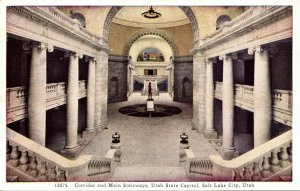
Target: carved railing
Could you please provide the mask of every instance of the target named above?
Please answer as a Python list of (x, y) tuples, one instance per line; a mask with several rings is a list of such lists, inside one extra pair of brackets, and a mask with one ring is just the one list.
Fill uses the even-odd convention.
[(19, 181), (24, 182), (32, 182), (37, 181), (41, 182), (52, 181), (87, 181), (88, 164), (92, 156), (90, 155), (81, 155), (78, 159), (74, 160), (70, 160), (52, 151), (29, 139), (19, 134), (8, 128), (6, 128), (7, 144), (6, 162), (7, 166), (7, 171), (8, 175), (13, 175), (19, 177)]
[(134, 79), (142, 83), (146, 80), (147, 81), (157, 81), (159, 83), (167, 79), (169, 77), (165, 75), (134, 75)]
[(100, 160), (91, 160), (88, 165), (88, 176), (92, 176), (106, 173), (109, 173), (111, 169), (111, 161), (109, 160), (106, 161), (102, 159)]
[(88, 31), (76, 20), (71, 18), (57, 8), (55, 7), (37, 7), (37, 9), (38, 9), (48, 14), (49, 14), (66, 25), (73, 28), (77, 28), (80, 32), (80, 34), (84, 36), (89, 40), (95, 41), (99, 42), (101, 39)]
[(222, 159), (220, 156), (214, 155), (209, 156), (210, 160), (213, 164), (213, 168), (212, 173), (215, 178), (219, 180), (242, 181), (279, 181), (281, 177), (291, 177), (292, 163), (292, 130), (291, 130), (263, 144), (240, 156), (232, 160), (227, 161)]
[(135, 80), (143, 84), (144, 83), (144, 79), (142, 75), (134, 75), (134, 80)]
[[(273, 89), (272, 96), (273, 112), (273, 116), (274, 120), (285, 124), (289, 126), (293, 125), (292, 124), (292, 91)], [(254, 107), (253, 103), (254, 99), (254, 86), (243, 85), (239, 84), (235, 84), (235, 105), (242, 108), (250, 111), (254, 111)], [(222, 82), (215, 82), (215, 98), (222, 100), (223, 98), (222, 91), (223, 87), (222, 86)]]
[(210, 160), (194, 160), (190, 161), (190, 172), (193, 173), (198, 173), (200, 174), (212, 176), (213, 165), (212, 164)]
[(214, 177), (213, 176), (212, 169), (213, 171), (213, 165), (210, 160), (201, 158), (195, 158), (195, 156), (192, 150), (188, 147), (185, 147), (189, 149), (185, 149), (182, 147), (180, 147), (179, 158), (180, 165), (181, 165), (184, 167), (187, 174), (189, 178), (194, 179), (200, 181), (206, 181), (213, 180)]
[(117, 156), (117, 149), (109, 149), (104, 158), (92, 159), (92, 155), (87, 155), (81, 156), (75, 160), (70, 160), (44, 147), (12, 130), (7, 128), (6, 133), (7, 131), (6, 159), (8, 176), (18, 176), (20, 181), (25, 182), (66, 181), (101, 181), (109, 179), (112, 175), (116, 166), (120, 161), (120, 156)]
[(117, 149), (109, 149), (106, 154), (104, 158), (96, 159), (91, 160), (88, 165), (88, 179), (87, 181), (95, 182), (98, 181), (104, 181), (109, 179), (113, 175), (115, 167), (119, 164), (120, 164), (121, 158), (121, 152), (118, 152)]
[[(20, 87), (8, 88), (6, 89), (7, 109), (7, 124), (11, 123), (18, 120), (25, 118), (27, 115), (27, 110), (26, 112), (27, 107), (28, 89), (24, 86)], [(55, 83), (47, 84), (46, 89), (46, 107), (47, 109), (51, 109), (57, 107), (61, 105), (66, 104), (66, 83), (64, 82), (58, 82), (60, 83)], [(80, 99), (84, 97), (86, 97), (86, 82), (87, 81), (83, 80), (78, 82), (78, 99)]]

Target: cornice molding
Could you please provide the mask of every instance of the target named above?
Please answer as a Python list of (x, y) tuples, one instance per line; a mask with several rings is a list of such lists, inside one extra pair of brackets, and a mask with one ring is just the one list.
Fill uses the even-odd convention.
[(226, 23), (218, 30), (210, 35), (205, 39), (202, 40), (200, 45), (194, 47), (193, 53), (200, 51), (204, 51), (211, 48), (221, 45), (225, 42), (229, 40), (250, 32), (254, 31), (253, 35), (255, 36), (256, 29), (266, 26), (290, 16), (292, 16), (292, 11), (293, 11), (291, 6), (261, 6), (257, 7), (252, 7), (242, 14), (236, 18), (231, 21)]
[(108, 61), (111, 62), (128, 62), (129, 61), (128, 57), (120, 55), (109, 55)]
[(175, 56), (173, 60), (173, 63), (192, 63), (193, 61), (193, 56)]
[(55, 7), (30, 7), (16, 6), (12, 6), (7, 9), (8, 14), (10, 13), (17, 14), (44, 27), (43, 31), (41, 31), (41, 35), (45, 36), (49, 38), (48, 33), (49, 29), (52, 29), (71, 37), (71, 38), (87, 45), (97, 50), (105, 51), (109, 53), (108, 45), (106, 41), (102, 38), (100, 38), (90, 33), (77, 22), (73, 20)]

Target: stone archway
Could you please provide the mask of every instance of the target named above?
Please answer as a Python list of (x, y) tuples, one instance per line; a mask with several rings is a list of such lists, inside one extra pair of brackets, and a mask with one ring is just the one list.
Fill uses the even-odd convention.
[[(193, 32), (193, 35), (194, 43), (196, 43), (199, 41), (200, 35), (199, 29), (198, 25), (197, 20), (190, 6), (179, 6), (180, 9), (185, 13), (189, 20), (191, 24)], [(118, 12), (122, 7), (123, 6), (113, 6), (109, 11), (106, 17), (103, 28), (103, 37), (107, 42), (108, 40), (108, 36), (110, 27), (113, 19)]]
[(127, 42), (125, 46), (123, 51), (123, 55), (128, 55), (131, 47), (134, 43), (137, 40), (141, 37), (147, 35), (155, 35), (163, 38), (170, 46), (173, 52), (173, 56), (177, 56), (179, 55), (177, 46), (176, 45), (171, 35), (170, 35), (165, 31), (161, 29), (154, 29), (146, 28), (148, 29), (143, 29), (139, 30), (132, 35)]
[[(178, 6), (185, 14), (188, 18), (191, 24), (193, 33), (194, 48), (193, 51), (193, 83), (193, 98), (193, 114), (192, 129), (196, 129), (201, 134), (206, 124), (205, 117), (206, 110), (205, 109), (205, 97), (206, 69), (205, 60), (201, 52), (197, 49), (199, 45), (200, 37), (200, 33), (197, 20), (190, 6)], [(108, 12), (104, 22), (103, 29), (103, 37), (104, 41), (108, 42), (108, 36), (110, 27), (113, 19), (118, 12), (123, 6), (113, 6)]]

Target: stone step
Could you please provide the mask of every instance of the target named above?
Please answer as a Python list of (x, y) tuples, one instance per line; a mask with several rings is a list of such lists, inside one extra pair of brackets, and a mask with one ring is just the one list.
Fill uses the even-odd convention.
[(137, 166), (131, 166), (127, 167), (116, 167), (114, 174), (110, 180), (111, 181), (131, 181), (129, 182), (136, 181), (190, 181), (190, 179), (188, 178), (184, 168), (180, 166), (163, 166), (157, 167)]

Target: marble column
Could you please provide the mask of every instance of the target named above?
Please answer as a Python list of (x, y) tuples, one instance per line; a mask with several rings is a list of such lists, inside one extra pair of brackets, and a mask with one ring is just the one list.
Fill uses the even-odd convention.
[(271, 135), (272, 108), (271, 84), (270, 74), (269, 59), (269, 53), (267, 49), (259, 46), (248, 52), (251, 54), (255, 53), (254, 78), (254, 148), (266, 142), (270, 139)]
[(75, 53), (71, 53), (69, 59), (69, 68), (68, 75), (67, 96), (67, 121), (66, 140), (64, 150), (67, 151), (72, 152), (77, 150), (78, 146), (77, 140), (78, 122), (78, 92), (79, 70), (79, 57), (81, 57), (81, 55)]
[(47, 61), (46, 57), (47, 53), (46, 51), (47, 47), (45, 43), (41, 43), (39, 44), (34, 44), (32, 47), (31, 63), (30, 72), (29, 84), (28, 103), (28, 107), (29, 129), (29, 138), (38, 143), (45, 146), (46, 138), (46, 75), (46, 61)]
[(206, 92), (205, 94), (206, 88), (206, 71), (205, 60), (201, 52), (198, 52), (193, 54), (193, 112), (192, 129), (196, 131), (202, 134), (206, 124), (205, 103), (205, 98)]
[(226, 55), (223, 56), (219, 58), (223, 60), (223, 94), (222, 109), (223, 137), (222, 154), (223, 159), (228, 160), (230, 160), (238, 155), (236, 151), (236, 149), (234, 145), (234, 92), (233, 71), (233, 62), (231, 57)]
[(103, 129), (107, 128), (108, 124), (107, 111), (107, 104), (108, 84), (108, 53), (103, 50), (99, 52), (99, 56), (96, 59), (96, 82), (95, 87), (96, 85), (95, 92), (95, 126), (98, 130), (99, 132), (103, 131)]
[(215, 139), (217, 138), (217, 134), (214, 128), (214, 90), (213, 71), (213, 60), (211, 59), (207, 60), (206, 61), (206, 126), (204, 130), (204, 136), (209, 139)]
[(95, 106), (95, 61), (94, 59), (90, 59), (89, 61), (88, 74), (87, 95), (87, 127), (85, 131), (87, 132), (91, 132), (95, 130), (94, 122)]

